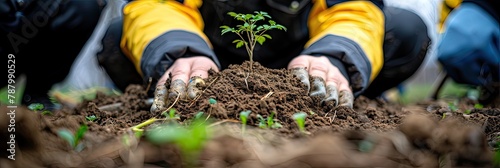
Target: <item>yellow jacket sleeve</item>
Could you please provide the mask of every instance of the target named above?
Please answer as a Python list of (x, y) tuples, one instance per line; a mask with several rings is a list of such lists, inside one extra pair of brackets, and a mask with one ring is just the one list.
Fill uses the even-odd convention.
[(198, 10), (202, 3), (202, 0), (185, 0), (181, 1), (167, 0), (137, 0), (129, 3), (123, 8), (124, 16), (123, 33), (120, 45), (125, 54), (134, 64), (137, 70), (143, 77), (150, 76), (161, 76), (165, 69), (172, 64), (175, 59), (188, 55), (195, 55), (214, 56), (208, 39), (202, 32), (204, 25), (203, 20)]
[(377, 75), (383, 65), (383, 57), (384, 23), (384, 16), (381, 7), (370, 1), (315, 0), (309, 19), (308, 25), (311, 38), (306, 45), (305, 54), (320, 55), (330, 56), (341, 61), (345, 67), (354, 92), (359, 94)]
[(443, 29), (444, 31), (444, 26), (443, 26), (445, 21), (449, 14), (453, 9), (457, 7), (461, 4), (462, 0), (444, 0), (440, 5), (440, 12), (438, 30), (442, 33)]

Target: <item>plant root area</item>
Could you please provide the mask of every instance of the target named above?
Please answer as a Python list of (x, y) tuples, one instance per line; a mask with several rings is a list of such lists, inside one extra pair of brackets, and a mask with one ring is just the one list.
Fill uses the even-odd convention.
[[(182, 148), (175, 143), (152, 143), (145, 136), (149, 130), (169, 120), (160, 112), (149, 112), (150, 106), (147, 102), (146, 86), (130, 85), (121, 96), (108, 96), (98, 94), (96, 99), (84, 102), (75, 108), (63, 108), (47, 116), (20, 106), (16, 109), (15, 128), (15, 160), (8, 159), (12, 152), (3, 150), (0, 159), (0, 168), (20, 167), (173, 167), (207, 167), (211, 168), (234, 167), (260, 168), (363, 167), (493, 167), (494, 157), (500, 134), (500, 108), (496, 105), (474, 108), (476, 102), (466, 99), (460, 99), (456, 109), (451, 108), (445, 100), (427, 101), (405, 106), (377, 99), (373, 100), (361, 96), (356, 98), (353, 109), (322, 103), (320, 98), (308, 96), (307, 87), (298, 80), (288, 69), (266, 69), (258, 63), (254, 63), (253, 72), (247, 77), (249, 62), (238, 65), (234, 65), (220, 72), (210, 72), (210, 76), (199, 87), (201, 94), (196, 99), (180, 98), (171, 98), (165, 104), (175, 109), (179, 119), (174, 120), (180, 124), (188, 124), (199, 112), (203, 112), (206, 123), (206, 128), (211, 130), (196, 155), (191, 155), (187, 158)], [(57, 134), (63, 128), (75, 133), (82, 125), (87, 125), (88, 129), (79, 143), (83, 145), (83, 150), (76, 150)], [(11, 119), (5, 116), (0, 117), (1, 149), (8, 149), (11, 134), (8, 130)], [(274, 121), (282, 125), (278, 128), (259, 128), (259, 115), (265, 119), (273, 112), (275, 113)], [(305, 122), (305, 131), (301, 132), (293, 117), (296, 112), (305, 112), (307, 116)], [(151, 118), (160, 119), (141, 129), (145, 132), (142, 136), (137, 136), (132, 128)], [(243, 133), (240, 118), (240, 111), (251, 110)], [(0, 111), (6, 115), (11, 109), (5, 106), (1, 106)], [(86, 117), (95, 115), (97, 120), (89, 121)]]

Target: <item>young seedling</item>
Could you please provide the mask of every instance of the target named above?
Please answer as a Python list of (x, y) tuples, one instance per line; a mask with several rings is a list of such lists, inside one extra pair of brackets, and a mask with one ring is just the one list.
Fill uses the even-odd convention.
[(187, 126), (177, 125), (179, 124), (171, 125), (163, 124), (155, 127), (150, 130), (146, 131), (146, 139), (155, 144), (159, 145), (163, 144), (170, 143), (177, 145), (180, 149), (183, 157), (184, 163), (187, 163), (186, 167), (193, 167), (197, 164), (197, 160), (200, 153), (206, 141), (210, 138), (211, 132), (210, 128), (206, 123), (204, 119), (200, 118), (195, 120)]
[(44, 112), (43, 110), (41, 114), (44, 115), (53, 115), (53, 113), (52, 112), (48, 110), (44, 110)]
[(177, 114), (176, 113), (176, 109), (174, 108), (170, 108), (168, 112), (168, 114), (166, 111), (161, 114), (163, 115), (169, 120), (173, 120), (173, 121), (181, 119), (179, 118), (181, 117)]
[(209, 112), (209, 116), (211, 114), (215, 107), (214, 107), (217, 103), (217, 101), (213, 98), (209, 98), (208, 103), (209, 101), (209, 107), (210, 105), (209, 109), (208, 114)]
[(154, 117), (152, 118), (151, 118), (139, 124), (132, 127), (131, 128), (131, 129), (134, 133), (137, 138), (142, 137), (143, 133), (144, 133), (144, 129), (142, 129), (142, 128), (152, 124), (157, 121), (163, 121), (166, 119), (157, 119)]
[(213, 98), (209, 98), (208, 102), (209, 100), (209, 104), (214, 105), (218, 102)]
[(271, 129), (280, 128), (283, 126), (278, 122), (275, 122), (274, 118), (275, 112), (273, 112), (266, 118), (268, 119), (264, 119), (259, 113), (257, 116), (257, 117), (259, 120), (259, 127), (262, 128), (273, 128)]
[(88, 121), (92, 122), (98, 119), (99, 118), (94, 115), (90, 115), (92, 116), (87, 116), (85, 117), (87, 121)]
[(251, 112), (250, 110), (248, 110), (240, 112), (240, 116), (239, 116), (241, 121), (242, 127), (241, 126), (242, 132), (242, 134), (244, 134), (246, 130), (247, 121), (248, 117)]
[(86, 132), (87, 132), (88, 128), (86, 125), (81, 125), (75, 134), (74, 134), (70, 131), (66, 129), (59, 130), (57, 133), (59, 136), (60, 137), (68, 142), (71, 147), (78, 152), (82, 151), (84, 147), (80, 142)]
[(44, 109), (45, 108), (43, 104), (39, 103), (30, 103), (32, 104), (28, 105), (28, 109), (32, 110), (33, 111), (40, 111)]
[[(245, 46), (245, 48), (249, 57), (250, 63), (249, 71), (252, 72), (253, 62), (253, 52), (256, 45), (258, 42), (261, 46), (267, 39), (273, 39), (269, 34), (264, 34), (268, 31), (274, 29), (282, 30), (286, 31), (286, 28), (272, 20), (270, 15), (266, 12), (260, 11), (255, 11), (254, 14), (246, 14), (231, 12), (226, 13), (238, 21), (242, 21), (243, 23), (242, 25), (238, 25), (235, 27), (230, 27), (225, 25), (220, 27), (221, 29), (221, 35), (231, 32), (237, 34), (240, 39), (233, 40), (233, 43), (236, 43), (236, 48), (241, 48), (239, 47)], [(267, 17), (269, 24), (259, 24), (259, 21), (265, 21)]]
[(204, 112), (201, 112), (201, 111), (197, 113), (194, 117), (195, 121), (196, 119), (200, 119), (204, 116)]
[(448, 105), (448, 106), (451, 111), (451, 112), (455, 112), (459, 109), (458, 108), (455, 104), (456, 103), (450, 102)]
[(475, 110), (476, 109), (481, 109), (485, 107), (481, 104), (477, 103), (475, 104), (474, 105)]
[[(481, 109), (485, 107), (481, 104), (477, 103), (475, 104), (474, 105), (474, 109)], [(468, 114), (467, 115), (471, 114), (472, 110), (470, 109), (468, 109), (464, 111), (464, 114)]]
[(293, 118), (297, 124), (300, 132), (304, 134), (306, 134), (305, 127), (305, 120), (307, 116), (307, 114), (303, 112), (298, 112), (293, 115)]

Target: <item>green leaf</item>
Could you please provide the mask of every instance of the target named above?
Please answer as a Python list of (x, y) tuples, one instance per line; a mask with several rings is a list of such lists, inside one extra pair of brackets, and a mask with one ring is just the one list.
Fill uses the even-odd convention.
[(72, 148), (76, 146), (74, 143), (75, 143), (75, 138), (72, 133), (69, 130), (65, 129), (61, 129), (63, 130), (59, 130), (57, 133), (59, 137), (67, 141)]
[(250, 110), (248, 110), (240, 112), (240, 119), (242, 122), (242, 123), (246, 124), (247, 120), (248, 117), (251, 112)]
[(468, 109), (464, 111), (464, 114), (468, 114), (467, 115), (471, 114), (471, 111), (472, 110)]
[(475, 110), (476, 109), (481, 109), (485, 107), (481, 104), (478, 103), (474, 105)]
[(195, 115), (194, 119), (195, 117), (195, 120), (200, 119), (204, 116), (204, 112), (199, 112)]
[(271, 116), (268, 116), (267, 121), (267, 125), (268, 127), (272, 127), (274, 124), (274, 118), (275, 112), (273, 112), (269, 115)]
[(276, 27), (277, 29), (287, 31), (286, 27), (285, 27), (281, 25), (277, 24)]
[(257, 31), (259, 31), (263, 29), (263, 26), (258, 26), (257, 29)]
[(188, 130), (182, 127), (168, 126), (161, 125), (154, 128), (149, 131), (146, 132), (146, 137), (151, 143), (156, 144), (161, 144), (170, 143), (181, 140), (182, 139), (187, 139), (183, 136), (186, 136), (186, 132), (188, 132)]
[(252, 18), (254, 16), (251, 14), (246, 14), (244, 17), (245, 20), (248, 20)]
[[(209, 98), (209, 104), (215, 104), (218, 102), (213, 98)], [(233, 43), (234, 43), (234, 42), (233, 41)]]
[(44, 109), (44, 105), (40, 103), (30, 103), (32, 104), (28, 105), (28, 109), (32, 110), (33, 111), (39, 111)]
[(253, 21), (256, 22), (261, 20), (265, 20), (265, 18), (261, 15), (256, 15), (253, 17)]
[(87, 116), (85, 117), (87, 120), (92, 122), (96, 120), (98, 118), (94, 115), (90, 115), (92, 116)]
[(262, 36), (257, 36), (257, 39), (256, 39), (259, 44), (262, 45), (266, 40), (266, 38)]
[(52, 112), (48, 110), (45, 110), (40, 114), (45, 115), (53, 115), (53, 113)]
[(278, 128), (282, 128), (282, 125), (278, 122), (274, 122), (274, 124), (270, 127), (274, 129)]
[(307, 116), (308, 115), (304, 112), (297, 112), (299, 113), (295, 113), (292, 117), (296, 122), (298, 126), (300, 131), (303, 132), (305, 132), (305, 120)]
[(236, 48), (239, 48), (243, 46), (244, 45), (244, 41), (240, 41), (236, 44)]
[(221, 31), (221, 35), (225, 35), (223, 34), (230, 32), (235, 32), (234, 28), (226, 28), (222, 30)]
[(263, 11), (260, 11), (257, 13), (265, 17), (270, 18), (271, 18), (270, 14), (269, 16), (268, 13)]
[(276, 25), (276, 22), (272, 20), (267, 21), (271, 24), (269, 25)]
[(270, 35), (268, 34), (264, 34), (261, 36), (268, 38), (268, 39), (272, 39)]
[(237, 14), (238, 13), (232, 12), (228, 12), (227, 14), (233, 17), (235, 17)]
[[(86, 132), (87, 132), (88, 128), (88, 126), (86, 125), (81, 125), (79, 129), (78, 129), (76, 133), (75, 137), (74, 141), (75, 139), (74, 145), (78, 145), (80, 141), (83, 137)], [(77, 146), (72, 146), (75, 147)]]
[(169, 111), (169, 118), (171, 118), (171, 119), (175, 118), (176, 109), (175, 108), (171, 108)]
[(266, 121), (260, 114), (257, 114), (257, 117), (259, 121), (259, 125), (258, 123), (259, 128), (267, 128)]

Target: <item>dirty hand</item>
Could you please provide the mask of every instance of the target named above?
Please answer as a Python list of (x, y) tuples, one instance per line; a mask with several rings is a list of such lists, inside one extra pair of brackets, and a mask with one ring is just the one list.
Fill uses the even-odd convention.
[[(317, 96), (321, 98), (323, 103), (333, 102), (335, 106), (345, 106), (351, 108), (353, 107), (353, 103), (354, 97), (350, 88), (348, 80), (344, 77), (337, 67), (331, 64), (328, 58), (324, 56), (319, 57), (315, 56), (306, 55), (302, 55), (293, 59), (288, 65), (288, 69), (292, 69), (293, 73), (308, 87), (309, 95), (312, 96)], [(312, 87), (310, 86), (312, 81)], [(312, 79), (309, 78), (310, 75)]]
[[(218, 69), (216, 65), (210, 58), (203, 56), (193, 56), (195, 57), (183, 58), (177, 59), (173, 64), (158, 81), (154, 95), (154, 100), (150, 111), (155, 112), (159, 110), (164, 110), (166, 101), (169, 100), (182, 99), (186, 97), (186, 95), (191, 99), (195, 98), (201, 91), (196, 87), (204, 84), (204, 79), (208, 77), (208, 71), (211, 69), (217, 71)], [(170, 76), (170, 72), (172, 78), (171, 80), (170, 89), (167, 90), (165, 83)]]

